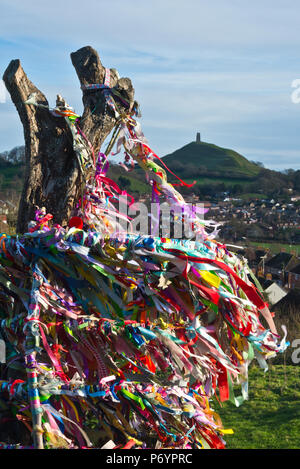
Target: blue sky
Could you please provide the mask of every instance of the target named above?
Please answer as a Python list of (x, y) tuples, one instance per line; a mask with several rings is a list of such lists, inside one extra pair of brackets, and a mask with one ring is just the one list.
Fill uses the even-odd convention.
[[(260, 161), (267, 167), (277, 169), (291, 168), (300, 169), (300, 105), (292, 102), (292, 81), (300, 77), (300, 2), (285, 0), (253, 0), (249, 2), (245, 0), (126, 0), (91, 0), (87, 2), (65, 0), (46, 2), (35, 0), (0, 0), (0, 70), (1, 76), (11, 59), (19, 57), (28, 76), (47, 96), (50, 104), (54, 104), (56, 93), (62, 94), (78, 113), (82, 112), (81, 93), (69, 54), (87, 44), (97, 49), (104, 65), (117, 68), (121, 76), (128, 76), (132, 79), (143, 116), (141, 121), (144, 132), (153, 150), (162, 156), (194, 140), (196, 132), (200, 131), (203, 140), (238, 151), (251, 160)], [(0, 152), (23, 143), (22, 125), (8, 96), (4, 102), (0, 102)]]

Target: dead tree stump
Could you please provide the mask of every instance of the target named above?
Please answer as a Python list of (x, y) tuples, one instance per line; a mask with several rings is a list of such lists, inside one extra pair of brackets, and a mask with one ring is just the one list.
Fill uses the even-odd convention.
[[(48, 106), (47, 98), (28, 78), (21, 65), (20, 60), (12, 60), (3, 75), (3, 79), (19, 114), (24, 129), (25, 145), (25, 156), (26, 168), (24, 185), (18, 213), (17, 232), (22, 233), (27, 231), (29, 221), (33, 219), (36, 206), (46, 207), (47, 212), (52, 213), (54, 223), (65, 225), (78, 198), (82, 177), (77, 159), (73, 147), (73, 138), (69, 126), (64, 118), (54, 116), (46, 108), (23, 104), (34, 93), (38, 104)], [(95, 155), (99, 151), (103, 142), (116, 123), (116, 118), (112, 109), (106, 106), (106, 100), (102, 89), (101, 90), (83, 91), (84, 112), (79, 123), (80, 128), (94, 148)], [(81, 85), (94, 84), (103, 84), (105, 76), (105, 68), (102, 64), (97, 52), (88, 45), (71, 54), (71, 59)], [(110, 69), (111, 80), (110, 86), (115, 88), (129, 104), (129, 109), (134, 105), (134, 90), (130, 78), (119, 78), (118, 73), (115, 69)], [(121, 101), (120, 106), (121, 112), (126, 111)]]

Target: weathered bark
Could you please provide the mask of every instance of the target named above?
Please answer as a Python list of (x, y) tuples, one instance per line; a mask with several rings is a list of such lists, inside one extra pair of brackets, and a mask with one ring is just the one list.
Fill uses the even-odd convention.
[[(46, 109), (24, 103), (32, 93), (36, 93), (36, 100), (39, 104), (48, 105), (46, 97), (28, 78), (21, 65), (19, 60), (12, 60), (4, 74), (3, 79), (19, 114), (24, 129), (26, 170), (23, 190), (18, 213), (17, 232), (21, 233), (27, 231), (29, 221), (34, 218), (35, 206), (46, 207), (47, 212), (53, 214), (53, 223), (66, 224), (70, 214), (78, 198), (81, 180), (80, 168), (73, 149), (72, 134), (64, 118), (54, 116)], [(103, 142), (116, 123), (116, 119), (112, 110), (106, 104), (104, 93), (100, 90), (95, 91), (83, 91), (84, 112), (80, 123), (80, 127), (92, 145), (96, 155), (100, 149)], [(104, 83), (105, 70), (96, 51), (87, 45), (70, 55), (81, 85), (100, 83)], [(134, 90), (129, 78), (119, 78), (115, 70), (111, 68), (111, 81), (110, 86), (115, 88), (133, 105)], [(125, 111), (122, 102), (118, 102), (121, 113)]]

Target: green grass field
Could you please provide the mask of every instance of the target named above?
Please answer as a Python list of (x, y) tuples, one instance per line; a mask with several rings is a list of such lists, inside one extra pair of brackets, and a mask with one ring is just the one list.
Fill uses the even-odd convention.
[(296, 253), (300, 254), (300, 245), (298, 244), (294, 245), (274, 242), (274, 243), (254, 242), (250, 241), (250, 245), (264, 248), (269, 249), (274, 254), (278, 253), (283, 249), (288, 253), (296, 252)]
[(221, 417), (225, 428), (230, 428), (234, 430), (234, 434), (225, 436), (228, 449), (291, 449), (300, 448), (300, 366), (272, 365), (266, 374), (260, 369), (252, 366), (249, 373), (249, 400), (245, 402), (238, 408), (229, 402), (222, 403), (222, 409), (219, 404), (215, 402), (214, 409)]
[[(232, 186), (236, 184), (237, 184), (241, 185), (246, 183), (244, 182), (248, 182), (250, 181), (244, 178), (240, 178), (218, 177), (209, 177), (205, 176), (201, 177), (197, 176), (197, 179), (196, 184), (199, 185), (204, 185), (209, 184), (214, 185), (224, 183), (225, 186)], [(193, 183), (195, 179), (191, 178), (184, 178), (185, 183)], [(260, 194), (256, 197), (256, 194), (251, 198), (260, 198)], [(242, 198), (242, 197), (243, 196), (239, 195), (235, 197)], [(261, 197), (264, 198), (264, 196)]]

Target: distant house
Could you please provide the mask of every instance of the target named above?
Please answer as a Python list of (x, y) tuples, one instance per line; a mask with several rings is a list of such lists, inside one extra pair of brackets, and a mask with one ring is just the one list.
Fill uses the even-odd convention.
[(271, 305), (273, 305), (277, 303), (283, 298), (287, 295), (287, 292), (281, 287), (276, 283), (274, 282), (265, 289), (265, 294), (266, 292), (269, 301)]
[(246, 256), (248, 260), (248, 264), (251, 269), (257, 276), (262, 277), (264, 274), (264, 265), (266, 261), (266, 260), (270, 259), (272, 255), (271, 254), (270, 252), (263, 249), (256, 249), (249, 247), (251, 248), (247, 248), (246, 252)]
[(300, 262), (299, 264), (292, 268), (291, 269), (288, 273), (288, 286), (290, 289), (299, 288), (300, 290)]
[(270, 259), (266, 261), (264, 266), (265, 268), (265, 273), (266, 277), (273, 280), (278, 280), (279, 285), (283, 286), (287, 283), (288, 279), (288, 273), (292, 269), (297, 265), (300, 264), (300, 261), (295, 255), (284, 252), (281, 252), (274, 256)]

